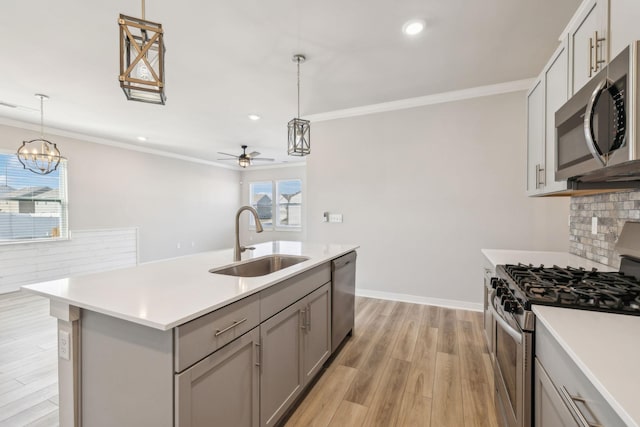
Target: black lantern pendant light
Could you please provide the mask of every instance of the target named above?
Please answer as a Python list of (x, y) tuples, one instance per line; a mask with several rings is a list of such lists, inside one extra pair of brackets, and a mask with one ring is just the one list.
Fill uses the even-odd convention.
[(288, 154), (294, 156), (305, 156), (310, 154), (310, 121), (301, 119), (300, 118), (300, 64), (306, 60), (305, 55), (297, 54), (293, 56), (292, 60), (297, 63), (297, 108), (298, 106), (297, 117), (288, 122)]
[(55, 143), (52, 143), (44, 138), (43, 115), (43, 103), (45, 99), (49, 99), (48, 95), (39, 94), (34, 95), (40, 98), (41, 128), (41, 138), (23, 142), (22, 145), (17, 151), (17, 155), (18, 159), (25, 169), (27, 169), (34, 173), (41, 175), (46, 175), (56, 170), (60, 162), (63, 158)]
[(159, 104), (164, 105), (166, 100), (164, 66), (165, 50), (162, 25), (157, 23), (145, 20), (145, 1), (142, 0), (142, 19), (130, 17), (120, 14), (118, 21), (120, 32), (120, 73), (119, 77), (120, 85), (128, 100)]

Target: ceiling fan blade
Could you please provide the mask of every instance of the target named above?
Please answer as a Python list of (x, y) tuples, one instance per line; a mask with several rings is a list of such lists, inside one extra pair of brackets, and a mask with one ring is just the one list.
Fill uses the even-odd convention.
[(228, 161), (232, 160), (235, 161), (238, 159), (236, 158), (221, 158), (223, 159), (218, 158), (217, 160), (224, 161)]
[(270, 158), (252, 158), (251, 161), (273, 161), (276, 159)]
[(252, 158), (256, 157), (260, 155), (260, 152), (255, 151), (248, 154), (248, 156)]
[(218, 154), (226, 155), (229, 156), (237, 158), (239, 157), (236, 155), (222, 152), (218, 152)]

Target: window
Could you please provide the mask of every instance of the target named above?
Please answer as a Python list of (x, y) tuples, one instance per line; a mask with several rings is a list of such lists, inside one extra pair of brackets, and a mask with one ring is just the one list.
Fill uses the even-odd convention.
[[(299, 231), (302, 226), (302, 185), (301, 180), (282, 180), (280, 181), (272, 181), (254, 182), (250, 184), (250, 205), (256, 209), (264, 229), (291, 230)], [(251, 227), (256, 225), (252, 217), (250, 220)]]
[(55, 239), (68, 238), (66, 161), (62, 160), (57, 170), (47, 175), (38, 175), (23, 168), (15, 154), (0, 153), (0, 243), (21, 242), (39, 239)]

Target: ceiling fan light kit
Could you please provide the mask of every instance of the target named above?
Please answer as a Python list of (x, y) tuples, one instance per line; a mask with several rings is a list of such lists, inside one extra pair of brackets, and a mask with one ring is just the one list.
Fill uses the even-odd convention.
[(58, 168), (60, 162), (63, 158), (56, 144), (44, 139), (43, 115), (43, 104), (44, 100), (49, 98), (47, 95), (39, 94), (34, 95), (40, 98), (40, 107), (41, 119), (40, 124), (42, 137), (28, 141), (23, 141), (22, 145), (17, 151), (17, 156), (24, 169), (27, 169), (32, 172), (41, 175), (46, 175), (54, 171)]
[(237, 160), (239, 167), (245, 168), (253, 164), (253, 161), (274, 161), (275, 159), (271, 158), (267, 158), (257, 157), (262, 153), (255, 151), (250, 153), (246, 153), (247, 145), (241, 145), (243, 152), (239, 155), (235, 155), (227, 153), (221, 152), (217, 152), (220, 154), (225, 155), (230, 157), (228, 158), (217, 159), (225, 161), (228, 160)]
[(161, 24), (145, 20), (145, 4), (142, 0), (142, 18), (135, 18), (120, 14), (118, 21), (120, 37), (120, 72), (119, 77), (120, 85), (128, 100), (144, 102), (164, 105), (166, 100), (165, 89), (165, 75), (164, 70), (165, 48), (163, 34), (163, 29)]
[(292, 60), (297, 63), (297, 117), (288, 122), (288, 155), (297, 156), (305, 156), (310, 154), (310, 121), (308, 120), (300, 119), (300, 64), (306, 60), (305, 55), (297, 54), (293, 56)]

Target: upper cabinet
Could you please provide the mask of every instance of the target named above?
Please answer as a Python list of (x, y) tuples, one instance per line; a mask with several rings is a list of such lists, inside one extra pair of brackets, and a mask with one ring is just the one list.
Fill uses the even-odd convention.
[(588, 0), (583, 2), (578, 11), (571, 21), (566, 31), (569, 48), (570, 66), (569, 71), (571, 94), (575, 93), (609, 62), (609, 0)]
[(640, 40), (640, 26), (638, 23), (640, 16), (640, 1), (636, 0), (610, 0), (610, 58), (614, 58), (626, 47), (632, 42), (636, 40)]
[(568, 100), (568, 55), (567, 42), (562, 42), (527, 95), (527, 137), (528, 141), (527, 150), (527, 194), (532, 196), (549, 194), (567, 190), (567, 181), (555, 182), (556, 157), (555, 146), (555, 112)]
[(571, 195), (572, 191), (567, 185), (566, 181), (555, 182), (556, 158), (556, 142), (555, 113), (573, 94), (579, 90), (613, 58), (632, 42), (640, 39), (640, 26), (637, 21), (640, 16), (640, 0), (584, 0), (559, 38), (560, 44), (536, 80), (527, 95), (527, 185), (526, 189), (529, 196), (554, 195)]

